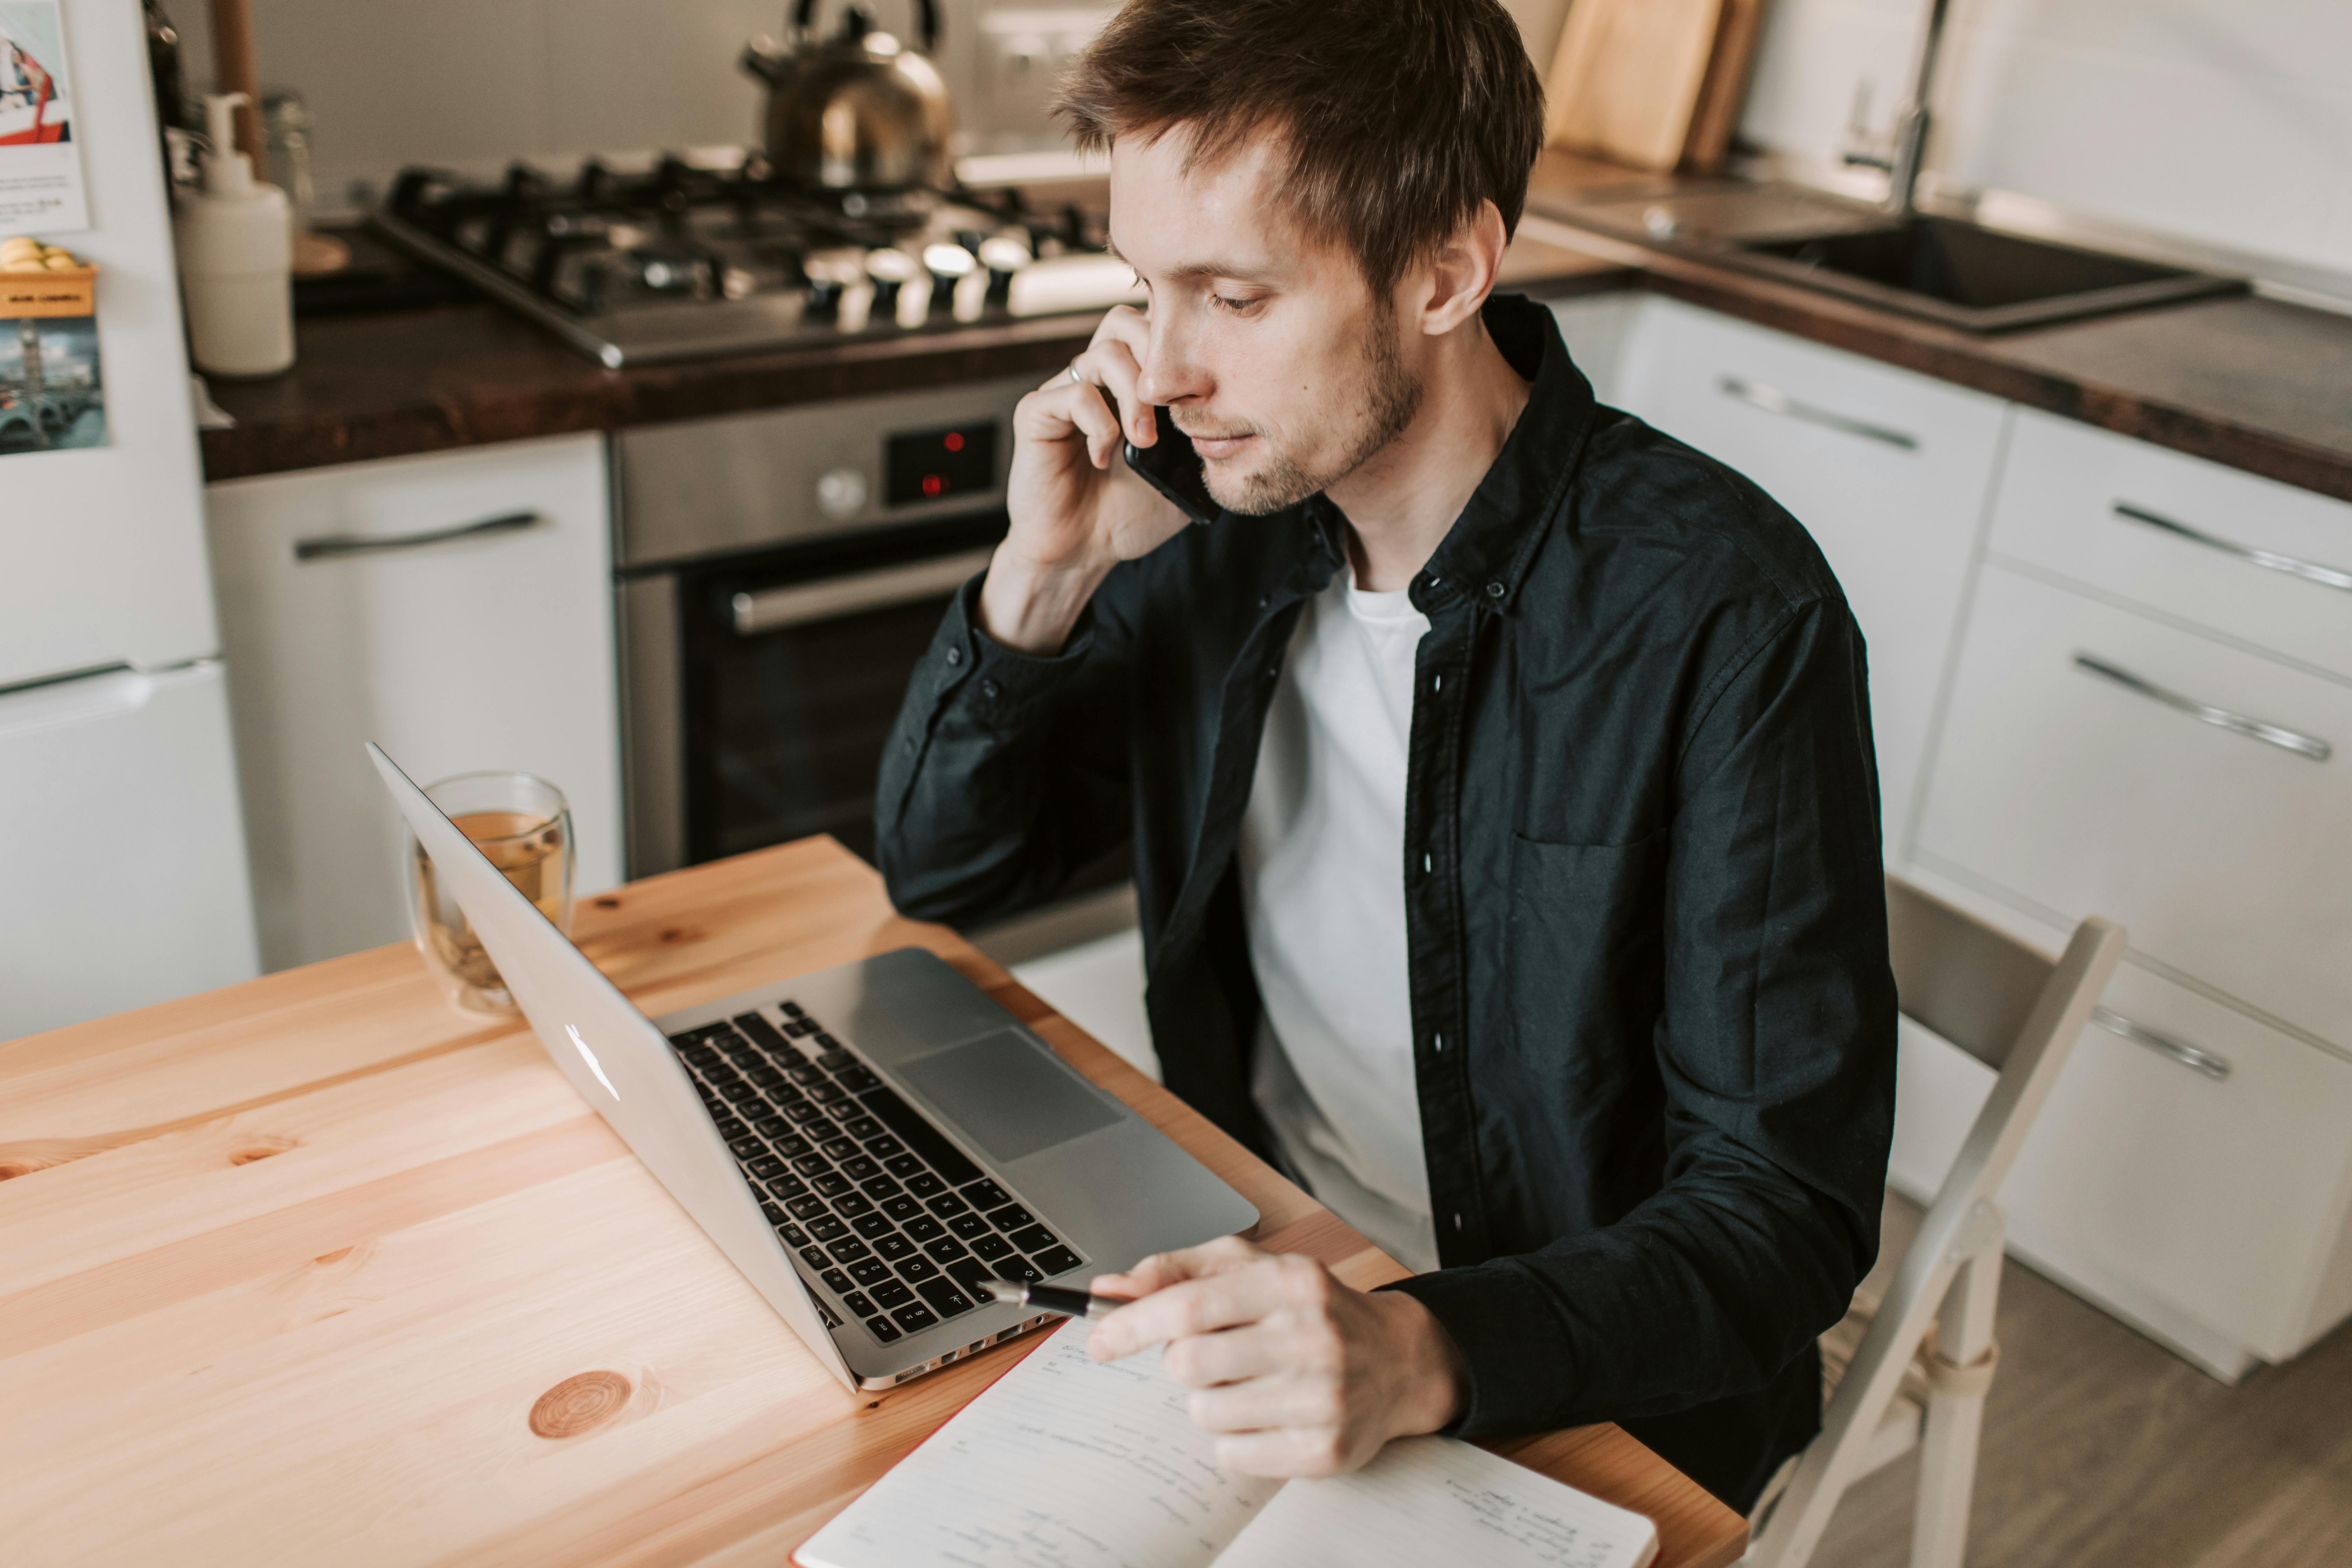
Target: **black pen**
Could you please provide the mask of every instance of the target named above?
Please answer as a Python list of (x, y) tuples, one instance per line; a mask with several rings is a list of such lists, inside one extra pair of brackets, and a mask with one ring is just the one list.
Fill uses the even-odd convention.
[(1085, 1290), (1051, 1286), (989, 1279), (980, 1282), (980, 1289), (995, 1302), (1028, 1307), (1066, 1316), (1098, 1320), (1130, 1302), (1130, 1298), (1090, 1293)]

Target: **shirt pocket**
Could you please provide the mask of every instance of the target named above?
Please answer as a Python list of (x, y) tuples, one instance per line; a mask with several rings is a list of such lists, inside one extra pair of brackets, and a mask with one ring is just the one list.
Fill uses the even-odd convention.
[(1622, 844), (1580, 844), (1541, 840), (1513, 834), (1506, 973), (1518, 1055), (1529, 1075), (1554, 1091), (1607, 1095), (1623, 1089), (1629, 1066), (1622, 1059), (1627, 1042), (1648, 1042), (1663, 1006), (1664, 836), (1658, 833)]

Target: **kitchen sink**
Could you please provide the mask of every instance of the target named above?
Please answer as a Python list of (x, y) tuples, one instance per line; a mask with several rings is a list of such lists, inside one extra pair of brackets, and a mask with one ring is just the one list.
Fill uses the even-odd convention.
[(2244, 292), (2246, 281), (2028, 237), (1941, 216), (1893, 216), (1886, 210), (1790, 184), (1723, 180), (1685, 183), (1677, 188), (1625, 184), (1579, 191), (1566, 200), (1530, 204), (1570, 224), (1623, 237), (1652, 247), (1832, 293), (1973, 332), (1994, 332), (2189, 299)]
[(2244, 291), (2245, 281), (2023, 237), (1941, 216), (1916, 216), (1886, 226), (1802, 237), (1735, 242), (1730, 253), (1757, 267), (1821, 288), (1973, 331), (1992, 331), (2188, 299)]

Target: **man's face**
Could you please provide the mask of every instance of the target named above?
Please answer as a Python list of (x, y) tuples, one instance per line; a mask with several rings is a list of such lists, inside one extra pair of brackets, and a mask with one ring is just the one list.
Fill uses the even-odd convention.
[(1113, 246), (1134, 268), (1149, 291), (1150, 343), (1141, 360), (1140, 395), (1162, 406), (1200, 451), (1210, 495), (1232, 511), (1263, 515), (1338, 483), (1404, 431), (1419, 408), (1422, 385), (1407, 366), (1393, 300), (1375, 298), (1352, 255), (1338, 245), (1307, 237), (1270, 193), (1282, 170), (1275, 143), (1263, 136), (1214, 166), (1182, 167), (1190, 139), (1181, 127), (1147, 143), (1122, 138), (1111, 150), (1111, 228)]

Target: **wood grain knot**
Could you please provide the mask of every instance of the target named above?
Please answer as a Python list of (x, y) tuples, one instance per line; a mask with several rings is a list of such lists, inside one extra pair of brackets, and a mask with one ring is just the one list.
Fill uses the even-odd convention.
[(295, 1141), (282, 1138), (265, 1138), (232, 1151), (228, 1157), (231, 1163), (239, 1166), (266, 1159), (285, 1152), (296, 1146)]
[(528, 1423), (532, 1433), (544, 1438), (562, 1439), (579, 1436), (614, 1418), (627, 1403), (633, 1391), (629, 1379), (615, 1371), (596, 1370), (569, 1377), (545, 1392), (532, 1406)]
[(602, 910), (615, 910), (621, 907), (622, 900), (616, 897), (608, 895), (596, 898), (593, 901), (593, 907)]

